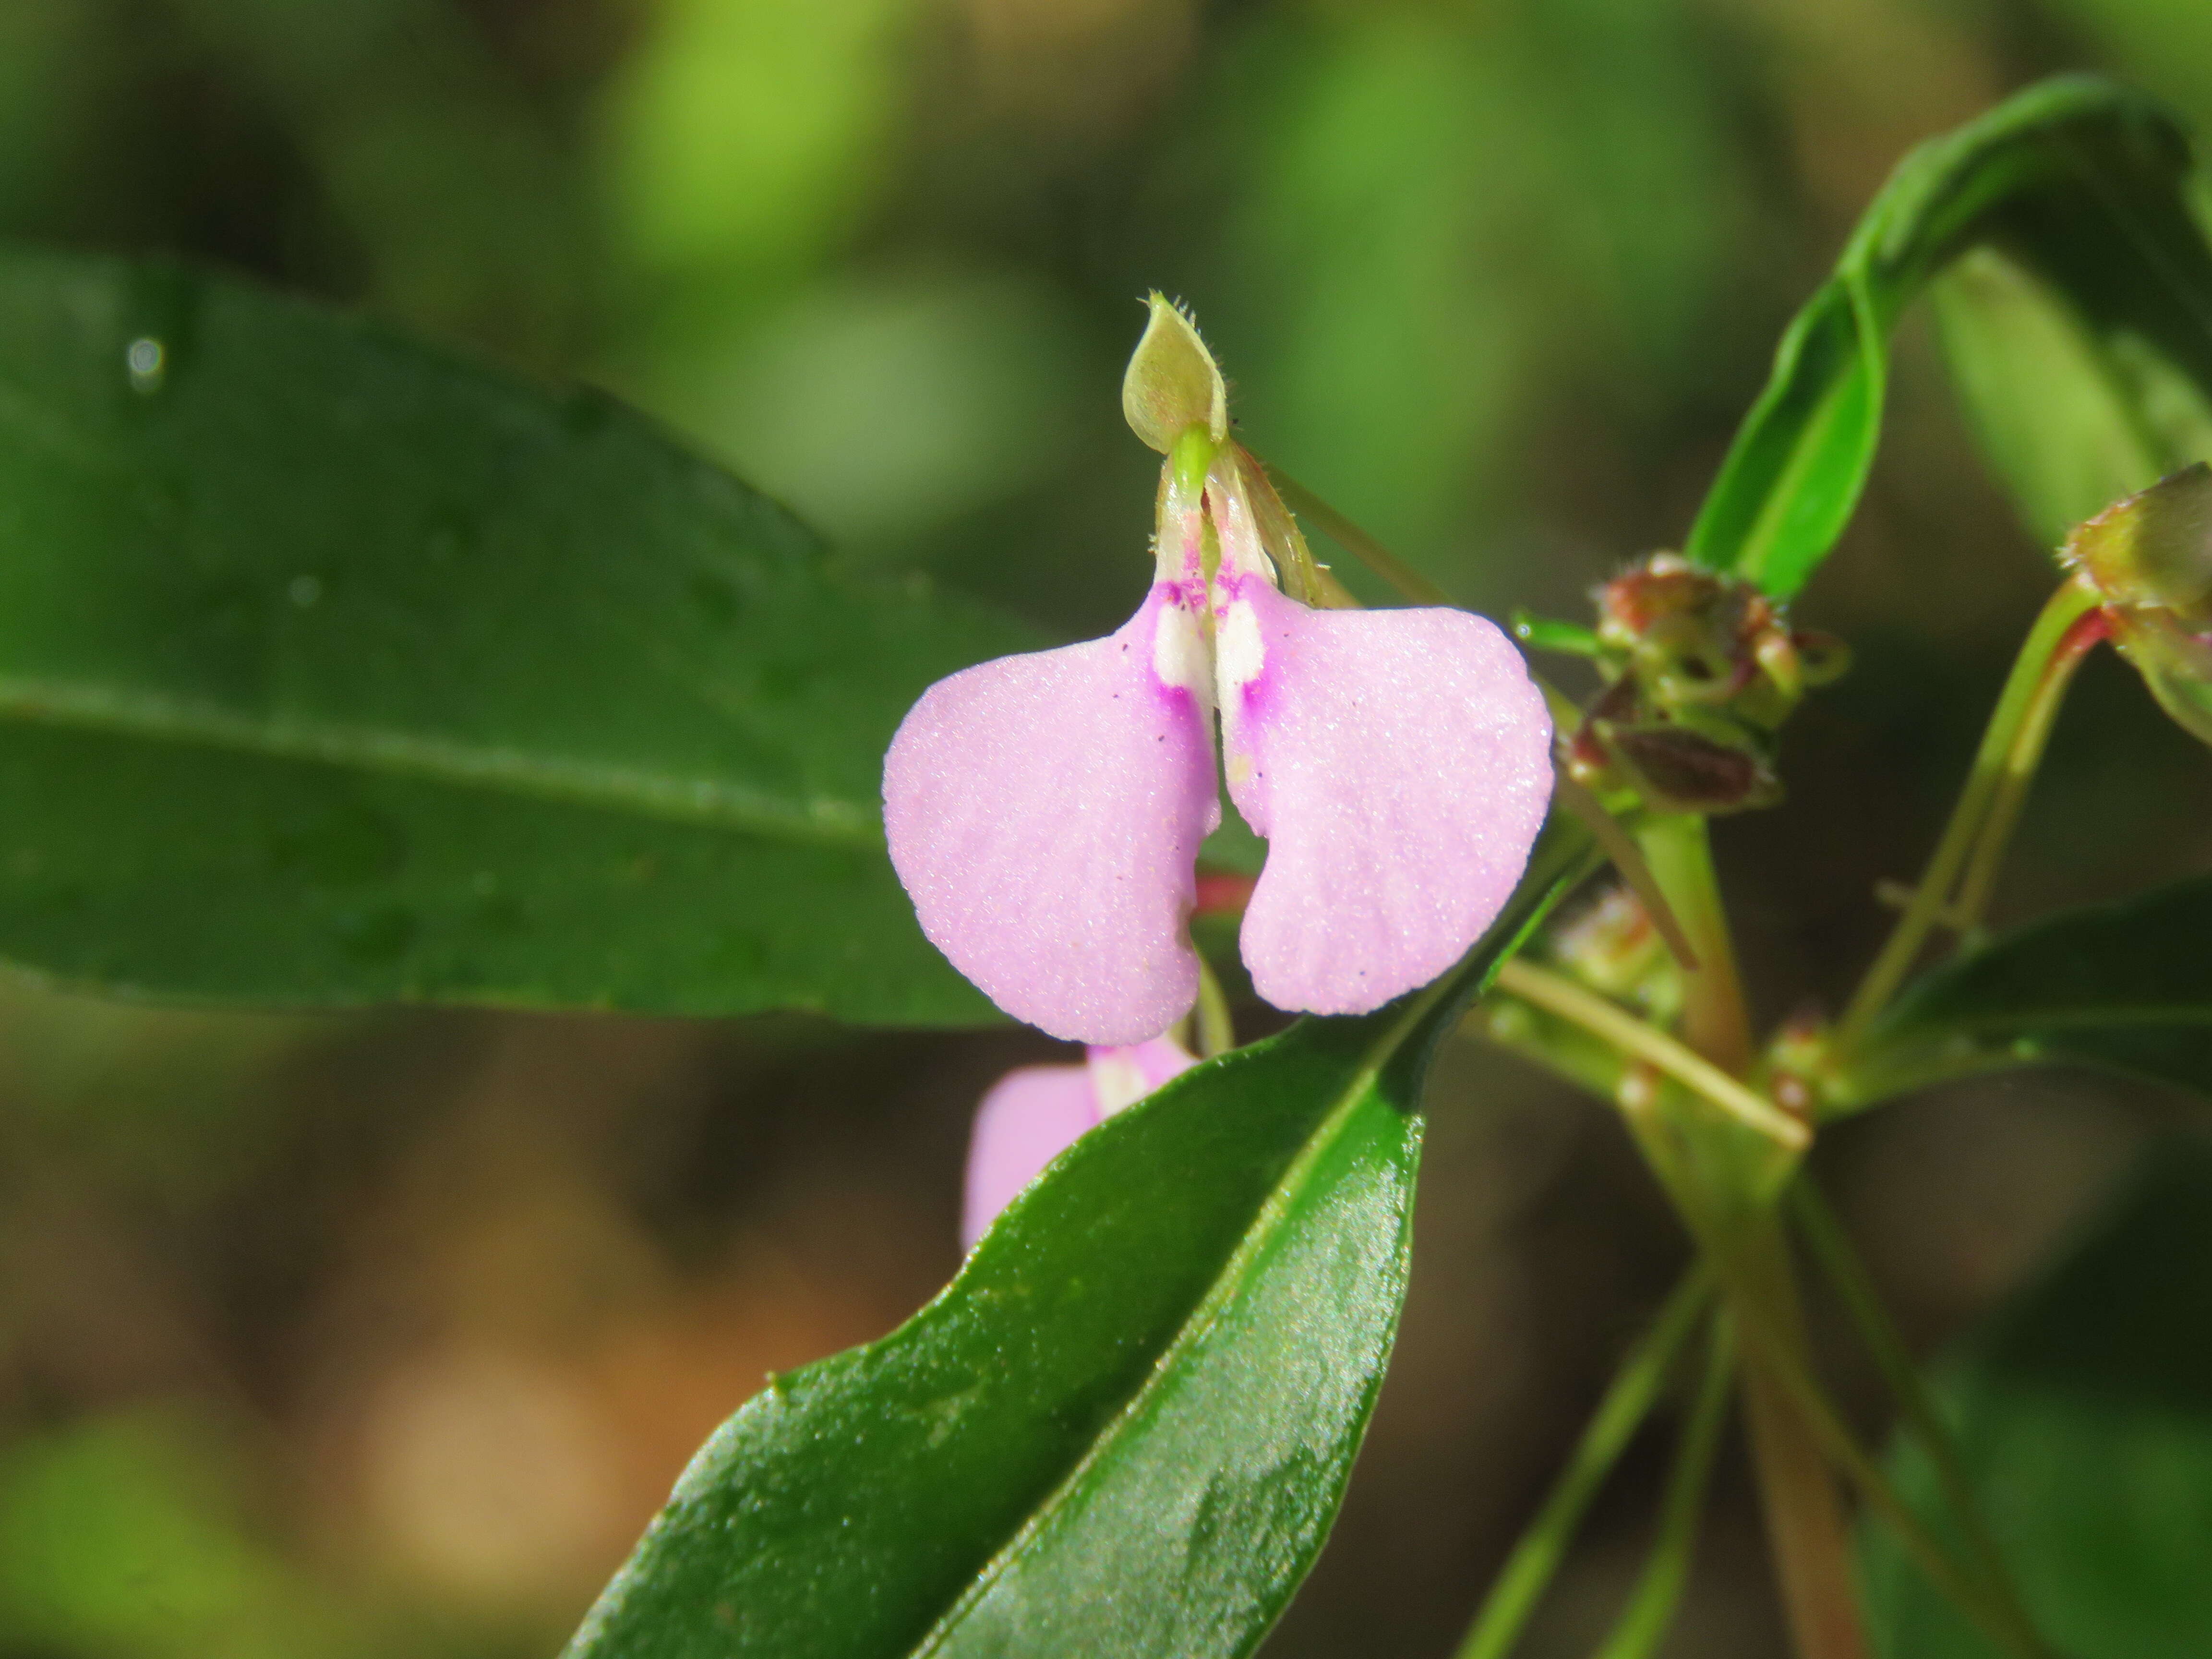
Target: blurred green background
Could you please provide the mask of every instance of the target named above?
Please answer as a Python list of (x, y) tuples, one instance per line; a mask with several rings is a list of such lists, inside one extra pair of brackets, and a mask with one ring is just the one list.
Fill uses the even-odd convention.
[[(1151, 286), (1188, 299), (1236, 381), (1248, 438), (1472, 604), (1578, 615), (1591, 582), (1681, 534), (1784, 325), (1903, 149), (2056, 68), (2105, 67), (2212, 121), (2212, 8), (2183, 0), (0, 0), (0, 234), (120, 252), (173, 251), (374, 312), (529, 375), (606, 384), (800, 511), (859, 565), (930, 570), (1073, 637), (1118, 622), (1144, 580), (1153, 460), (1120, 425), (1117, 379)], [(416, 1012), (311, 1021), (112, 1006), (0, 982), (0, 1656), (14, 1659), (526, 1656), (555, 1648), (711, 1426), (776, 1370), (882, 1333), (949, 1278), (966, 1113), (998, 1071), (1052, 1046), (1018, 1032), (918, 1037), (780, 1021), (726, 1024)], [(1444, 1652), (1683, 1246), (1607, 1115), (1504, 1060), (1459, 1047), (1437, 1079), (1413, 1299), (1395, 1368), (1338, 1534), (1270, 1654)], [(1765, 1016), (1838, 996), (1880, 934), (1873, 883), (1916, 871), (2048, 567), (1978, 469), (1920, 319), (1903, 332), (1884, 459), (1857, 523), (1798, 611), (1854, 641), (1859, 665), (1792, 730), (1787, 806), (1722, 827), (1723, 870)], [(1916, 1339), (1940, 1342), (2026, 1274), (2176, 1101), (2105, 1085), (2012, 1079), (1906, 1103), (1832, 1137), (1820, 1164)], [(2114, 663), (2094, 662), (2063, 721), (1999, 919), (2203, 867), (2212, 848), (2212, 767)], [(1781, 1651), (1745, 1471), (1727, 1462), (1675, 1653)], [(1581, 1652), (1636, 1571), (1666, 1447), (1659, 1431), (1609, 1491), (1526, 1650)], [(1877, 1391), (1838, 1342), (1835, 1367), (1862, 1411)]]

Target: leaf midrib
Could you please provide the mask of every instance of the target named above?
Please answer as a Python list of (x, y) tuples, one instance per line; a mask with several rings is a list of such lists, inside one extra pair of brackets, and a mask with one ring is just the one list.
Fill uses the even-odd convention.
[(686, 776), (572, 757), (547, 756), (393, 729), (289, 717), (248, 717), (210, 702), (12, 676), (0, 676), (0, 723), (60, 728), (176, 743), (380, 775), (428, 781), (520, 798), (549, 800), (793, 842), (874, 852), (884, 846), (880, 823), (872, 808), (829, 796), (794, 803), (715, 777)]

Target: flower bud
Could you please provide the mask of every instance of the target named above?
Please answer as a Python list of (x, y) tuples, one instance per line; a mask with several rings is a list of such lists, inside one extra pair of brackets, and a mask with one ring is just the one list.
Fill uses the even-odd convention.
[(2200, 462), (2108, 508), (2074, 531), (2060, 557), (2103, 599), (2113, 643), (2142, 677), (2155, 698), (2171, 716), (2199, 740), (2212, 744), (2212, 468)]
[(1680, 1010), (1682, 986), (1680, 971), (1665, 940), (1632, 890), (1615, 885), (1555, 931), (1548, 945), (1551, 953), (1565, 971), (1588, 987), (1615, 1000), (1639, 1008), (1650, 1018), (1664, 1023)]
[(1835, 678), (1848, 663), (1848, 652), (1830, 635), (1791, 630), (1777, 605), (1751, 585), (1694, 565), (1675, 554), (1660, 552), (1598, 590), (1597, 665), (1607, 682), (1570, 745), (1570, 764), (1577, 780), (1598, 790), (1632, 788), (1654, 810), (1711, 813), (1771, 805), (1782, 793), (1771, 764), (1775, 735), (1807, 688)]
[(2079, 572), (2110, 605), (2130, 608), (2154, 608), (2171, 612), (2179, 623), (2200, 630), (2212, 626), (2212, 468), (2201, 461), (2118, 503), (2078, 527), (2061, 551), (2061, 561)]
[(2212, 744), (2212, 634), (2190, 631), (2175, 622), (2175, 613), (2149, 607), (2136, 610), (2111, 607), (2112, 642), (2142, 675), (2155, 699), (2174, 720), (2203, 743)]
[(1713, 814), (1778, 805), (1784, 792), (1765, 757), (1677, 728), (1625, 728), (1598, 721), (1593, 732), (1609, 752), (1619, 773), (1635, 787), (1644, 804), (1656, 811)]
[(1171, 453), (1178, 438), (1192, 427), (1202, 428), (1216, 448), (1226, 442), (1229, 431), (1226, 386), (1212, 356), (1188, 317), (1157, 291), (1149, 296), (1150, 319), (1125, 374), (1122, 398), (1125, 417), (1135, 434), (1150, 447), (1164, 454)]

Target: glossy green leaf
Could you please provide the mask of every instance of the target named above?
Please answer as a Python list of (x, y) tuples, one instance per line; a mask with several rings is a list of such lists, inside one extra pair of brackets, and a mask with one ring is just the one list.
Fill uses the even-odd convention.
[(2005, 1066), (2071, 1061), (2212, 1094), (2212, 877), (2197, 877), (2116, 903), (2058, 913), (2002, 936), (1923, 975), (1911, 985), (1870, 1030), (1859, 1055), (1837, 1083), (1837, 1103), (1859, 1106), (1937, 1079)]
[[(2155, 1148), (2124, 1198), (2046, 1279), (2008, 1310), (1936, 1376), (1936, 1394), (1991, 1532), (2051, 1650), (2071, 1659), (2199, 1659), (2212, 1626), (2212, 1154), (2199, 1139), (2177, 1139)], [(1887, 1659), (2002, 1659), (2002, 1655), (1911, 1566), (1887, 1528), (1869, 1528), (1862, 1543), (1872, 1621)], [(1900, 1452), (1892, 1465), (1903, 1493), (1932, 1510), (1937, 1485), (1924, 1457)]]
[(1861, 220), (1833, 273), (1785, 332), (1770, 380), (1744, 423), (1691, 532), (1686, 551), (1700, 563), (1732, 570), (1779, 598), (1795, 594), (1831, 548), (1853, 511), (1874, 461), (1881, 424), (1889, 334), (1903, 307), (1946, 265), (1971, 247), (1994, 244), (2064, 294), (2097, 336), (2139, 339), (2201, 386), (2212, 386), (2212, 258), (2183, 198), (2189, 144), (2173, 118), (2156, 102), (2087, 76), (2067, 76), (2033, 86), (1966, 127), (1923, 144), (1906, 157)]
[(843, 578), (790, 517), (599, 393), (546, 394), (306, 304), (178, 270), (17, 251), (0, 253), (0, 956), (106, 988), (305, 1006), (410, 999), (719, 1013), (795, 1006), (881, 1022), (979, 1020), (989, 1007), (923, 940), (884, 854), (877, 813), (881, 752), (906, 707), (934, 678), (1030, 641), (1018, 629), (952, 599)]
[(1447, 980), (1364, 1018), (1306, 1019), (1282, 1036), (1209, 1061), (1079, 1141), (999, 1219), (948, 1291), (890, 1336), (775, 1380), (716, 1433), (571, 1646), (568, 1659), (872, 1659), (895, 1655), (1211, 1656), (1247, 1653), (1277, 1617), (1325, 1538), (1382, 1377), (1403, 1294), (1420, 1121), (1415, 1112), (1428, 1051), (1486, 975), (1562, 886), (1558, 846), (1484, 945)]

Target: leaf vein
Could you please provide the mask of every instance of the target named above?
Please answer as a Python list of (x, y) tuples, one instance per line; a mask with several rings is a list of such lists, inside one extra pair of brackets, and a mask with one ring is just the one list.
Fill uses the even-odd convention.
[(514, 748), (412, 732), (312, 719), (246, 715), (212, 702), (0, 675), (0, 721), (192, 744), (262, 757), (421, 780), (830, 847), (873, 850), (883, 846), (880, 824), (870, 806), (828, 796), (792, 802), (723, 779), (619, 765), (582, 757), (534, 754)]

